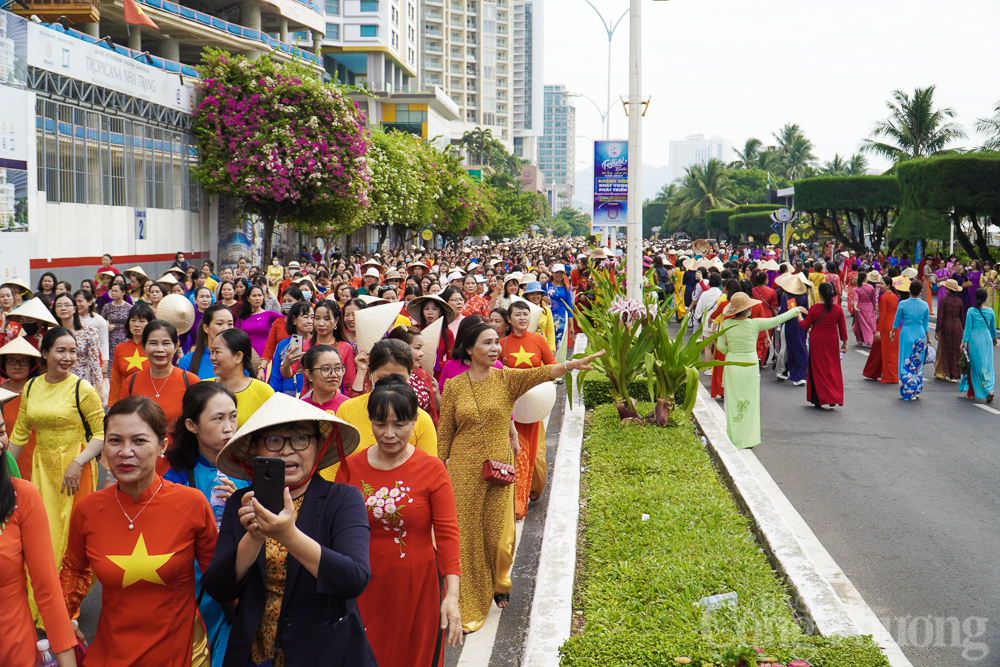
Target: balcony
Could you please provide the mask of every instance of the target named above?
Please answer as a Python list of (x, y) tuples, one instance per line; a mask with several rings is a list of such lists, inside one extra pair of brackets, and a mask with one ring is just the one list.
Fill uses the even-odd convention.
[(27, 19), (33, 14), (37, 15), (40, 19), (46, 22), (54, 22), (64, 15), (72, 24), (81, 23), (100, 23), (100, 0), (43, 0), (43, 1), (27, 1), (28, 9), (24, 9), (18, 5), (11, 3), (11, 11)]
[(427, 11), (425, 14), (425, 20), (429, 21), (438, 22), (443, 22), (443, 15), (441, 12), (433, 11)]
[[(67, 29), (58, 24), (42, 24), (47, 28), (64, 34), (114, 52), (129, 59), (136, 59), (142, 57), (142, 53), (117, 44), (112, 48), (104, 41), (73, 29)], [(150, 56), (146, 62), (151, 66), (169, 72), (181, 74), (196, 80), (199, 76), (194, 68), (188, 65), (154, 56)]]
[(424, 51), (428, 53), (433, 53), (438, 54), (443, 53), (442, 48), (438, 45), (433, 44), (429, 44), (425, 47)]
[(431, 26), (425, 26), (424, 33), (426, 35), (434, 37), (444, 37), (444, 32), (435, 27)]

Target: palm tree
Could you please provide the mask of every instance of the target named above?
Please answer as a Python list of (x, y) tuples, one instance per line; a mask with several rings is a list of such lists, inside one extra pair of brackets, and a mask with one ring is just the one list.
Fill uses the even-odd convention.
[(677, 217), (681, 220), (689, 220), (703, 217), (708, 210), (733, 207), (733, 186), (725, 173), (726, 167), (721, 161), (713, 158), (703, 165), (697, 164), (687, 168), (681, 180), (679, 188), (671, 201)]
[(851, 176), (864, 175), (867, 173), (868, 165), (867, 159), (864, 155), (858, 154), (853, 154), (847, 167), (847, 175)]
[(657, 202), (668, 202), (676, 195), (678, 187), (676, 183), (669, 183), (662, 186), (654, 199)]
[[(458, 144), (465, 148), (470, 158), (470, 163), (481, 164), (486, 157), (487, 149), (493, 139), (491, 130), (478, 127), (473, 130), (464, 132), (464, 133)], [(475, 161), (471, 160), (474, 155)]]
[(986, 151), (1000, 151), (1000, 102), (998, 102), (993, 111), (993, 116), (986, 118), (981, 118), (976, 121), (975, 128), (977, 132), (987, 135), (987, 140), (979, 150)]
[(834, 159), (831, 161), (825, 163), (822, 169), (822, 174), (828, 176), (844, 176), (848, 175), (849, 164), (838, 154), (835, 154)]
[[(959, 124), (946, 120), (957, 116), (952, 108), (933, 109), (933, 97), (936, 87), (930, 86), (926, 88), (916, 88), (912, 96), (900, 90), (893, 91), (893, 99), (886, 103), (891, 112), (888, 118), (876, 123), (869, 139), (865, 139), (860, 152), (882, 156), (895, 163), (953, 152), (945, 146), (954, 141), (967, 136)], [(883, 137), (888, 141), (877, 141)]]
[(731, 168), (736, 168), (749, 169), (757, 167), (758, 157), (760, 153), (760, 149), (763, 145), (761, 141), (755, 138), (750, 138), (746, 140), (743, 151), (735, 151), (740, 160), (732, 162), (728, 165)]
[(777, 142), (776, 151), (780, 157), (784, 175), (793, 181), (806, 175), (810, 168), (816, 164), (817, 160), (812, 152), (813, 144), (806, 138), (798, 124), (786, 124), (779, 133), (772, 134)]

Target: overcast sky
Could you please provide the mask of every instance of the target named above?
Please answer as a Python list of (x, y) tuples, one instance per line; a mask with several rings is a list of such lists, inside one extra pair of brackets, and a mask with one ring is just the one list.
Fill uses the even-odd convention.
[[(894, 91), (936, 85), (935, 105), (952, 107), (971, 138), (956, 145), (974, 146), (982, 142), (972, 129), (976, 119), (989, 115), (1000, 99), (1000, 60), (996, 36), (1000, 23), (1000, 0), (836, 0), (673, 0), (666, 2), (644, 0), (642, 11), (643, 72), (642, 95), (653, 98), (643, 124), (643, 163), (657, 167), (669, 164), (669, 142), (691, 134), (718, 135), (730, 139), (738, 150), (749, 136), (773, 144), (772, 134), (788, 121), (800, 124), (822, 162), (856, 152), (876, 120), (887, 117), (886, 102)], [(540, 0), (544, 8), (544, 83), (565, 85), (605, 106), (607, 86), (607, 38), (596, 13), (584, 0)], [(611, 138), (627, 139), (627, 121), (618, 98), (628, 95), (629, 17), (615, 31), (612, 49)], [(577, 133), (591, 139), (577, 138), (577, 169), (584, 168), (593, 152), (590, 140), (603, 138), (599, 111), (586, 98), (577, 98)], [(591, 0), (606, 17), (617, 20), (629, 5), (623, 0)], [(872, 168), (884, 171), (889, 163), (870, 157)]]

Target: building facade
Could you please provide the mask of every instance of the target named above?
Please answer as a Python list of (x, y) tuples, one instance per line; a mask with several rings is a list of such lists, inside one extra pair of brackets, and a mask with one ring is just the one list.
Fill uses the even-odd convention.
[(543, 114), (543, 18), (542, 5), (531, 0), (515, 0), (513, 4), (514, 13), (513, 92), (513, 109), (514, 155), (533, 164), (537, 164), (539, 140), (543, 133), (541, 118)]
[(563, 85), (544, 85), (543, 134), (540, 138), (538, 153), (538, 167), (546, 176), (551, 189), (550, 201), (554, 214), (571, 202), (575, 189), (575, 98), (571, 96), (568, 88)]
[(686, 137), (684, 141), (671, 141), (669, 150), (670, 184), (684, 177), (686, 169), (694, 165), (705, 164), (711, 159), (717, 159), (726, 164), (734, 160), (733, 141), (717, 136), (713, 136), (706, 140), (704, 135), (699, 134)]

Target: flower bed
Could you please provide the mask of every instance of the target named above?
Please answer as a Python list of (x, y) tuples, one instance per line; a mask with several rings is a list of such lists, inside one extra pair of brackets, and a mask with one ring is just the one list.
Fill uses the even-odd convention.
[[(584, 445), (586, 459), (582, 480), (585, 503), (581, 503), (581, 547), (576, 590), (577, 632), (561, 647), (563, 667), (714, 665), (810, 665), (814, 667), (888, 667), (889, 663), (870, 637), (809, 637), (796, 620), (788, 595), (756, 541), (689, 423), (663, 428), (622, 424), (614, 405), (601, 405), (591, 413)], [(736, 591), (739, 603), (707, 612), (697, 603), (702, 597)]]

